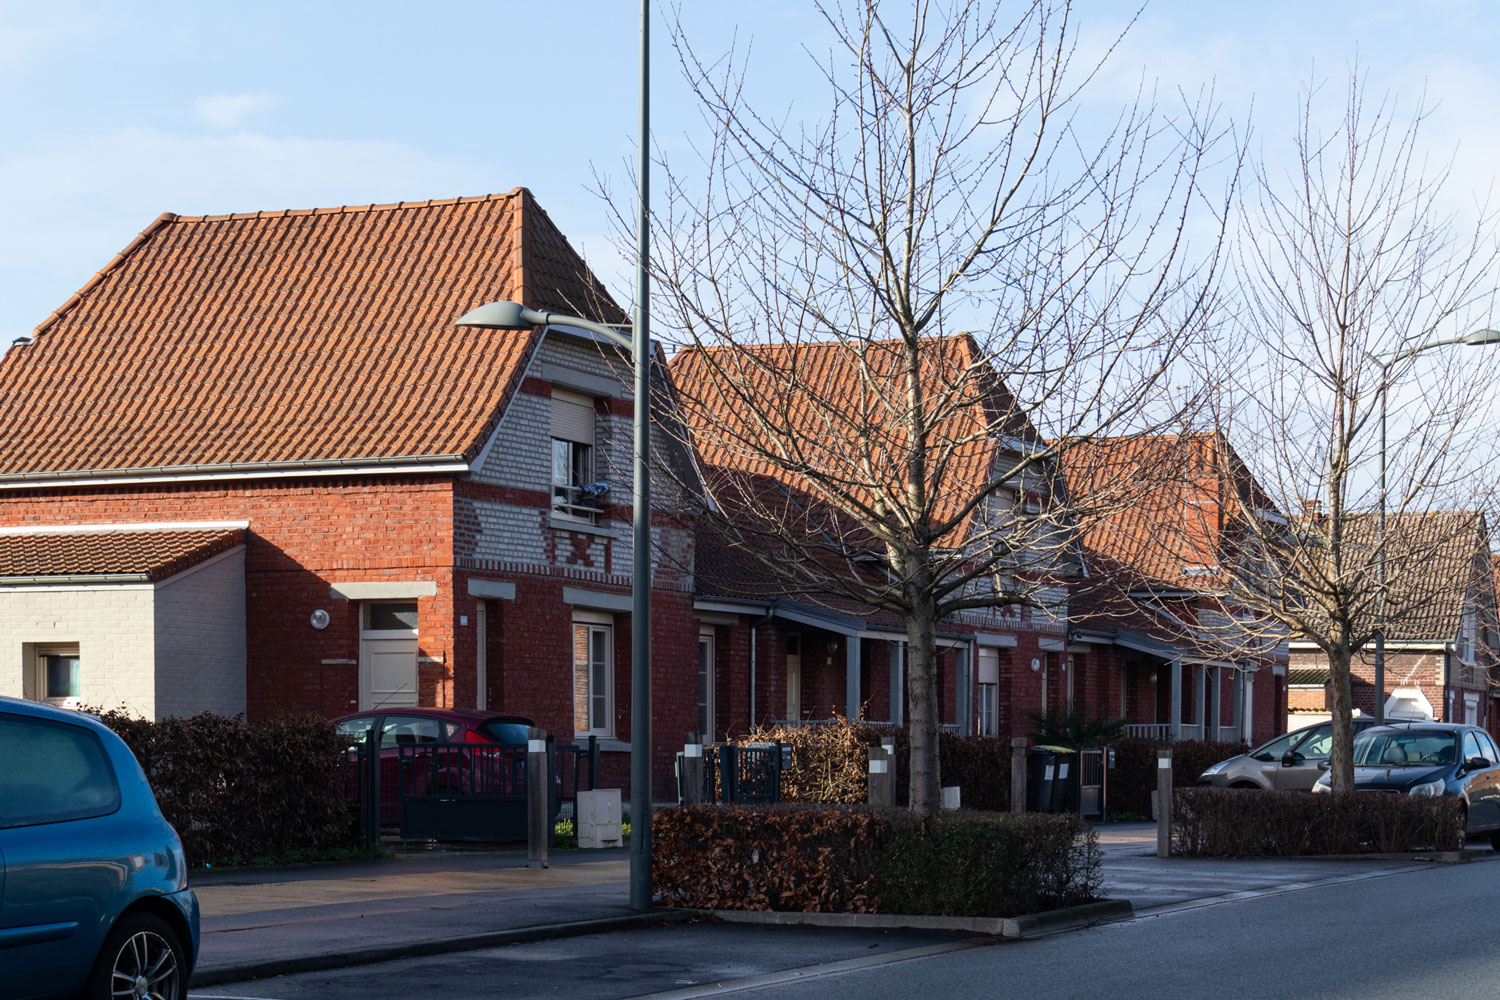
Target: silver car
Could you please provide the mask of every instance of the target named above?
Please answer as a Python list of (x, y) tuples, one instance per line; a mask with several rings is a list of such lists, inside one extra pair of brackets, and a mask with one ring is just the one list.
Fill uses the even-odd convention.
[[(1246, 753), (1221, 762), (1207, 769), (1196, 783), (1201, 786), (1279, 790), (1311, 791), (1331, 753), (1332, 723), (1326, 722), (1292, 731), (1263, 744)], [(1372, 717), (1358, 717), (1351, 720), (1353, 732), (1357, 733), (1375, 723)]]

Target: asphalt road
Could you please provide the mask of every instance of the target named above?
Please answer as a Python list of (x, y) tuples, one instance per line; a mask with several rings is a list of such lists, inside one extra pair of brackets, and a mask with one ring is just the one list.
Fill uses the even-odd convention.
[(1000, 944), (953, 935), (710, 925), (671, 927), (554, 941), (194, 990), (193, 998), (234, 997), (262, 1000), (404, 1000), (416, 993), (478, 998), (602, 1000), (642, 996), (676, 1000), (722, 995), (863, 1000), (902, 1000), (989, 995), (1116, 1000), (1124, 998), (1277, 998), (1309, 996), (1327, 1000), (1380, 997), (1471, 998), (1500, 994), (1500, 949), (1491, 944), (1500, 907), (1500, 862), (1484, 861), (1401, 872), (1158, 911), (1132, 921), (1035, 940)]

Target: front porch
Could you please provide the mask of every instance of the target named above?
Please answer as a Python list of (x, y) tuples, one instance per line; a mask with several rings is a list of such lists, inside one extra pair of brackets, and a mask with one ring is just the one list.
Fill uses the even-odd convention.
[(1129, 737), (1170, 742), (1207, 739), (1223, 742), (1242, 742), (1246, 737), (1246, 721), (1253, 713), (1253, 672), (1224, 662), (1192, 662), (1181, 659), (1166, 660), (1155, 658), (1127, 663), (1122, 670), (1123, 689), (1121, 706), (1125, 717), (1134, 720), (1125, 727)]

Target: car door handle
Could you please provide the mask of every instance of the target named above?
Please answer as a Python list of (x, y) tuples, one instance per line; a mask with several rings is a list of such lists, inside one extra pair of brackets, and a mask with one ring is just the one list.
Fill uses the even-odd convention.
[(78, 925), (76, 921), (58, 923), (31, 925), (15, 928), (0, 929), (0, 948), (25, 946), (66, 939), (74, 934)]

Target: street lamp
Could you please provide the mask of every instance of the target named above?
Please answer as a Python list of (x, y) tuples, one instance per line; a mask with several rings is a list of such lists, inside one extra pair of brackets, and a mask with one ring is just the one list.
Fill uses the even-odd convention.
[(1375, 699), (1375, 724), (1380, 725), (1385, 723), (1385, 638), (1386, 556), (1387, 460), (1387, 402), (1388, 376), (1391, 366), (1434, 348), (1458, 344), (1484, 346), (1500, 343), (1500, 330), (1482, 328), (1459, 337), (1440, 340), (1400, 351), (1384, 359), (1374, 355), (1367, 355), (1380, 369), (1380, 429), (1377, 576), (1378, 588), (1376, 598), (1377, 617), (1376, 652), (1374, 677)]
[(651, 877), (651, 790), (650, 601), (651, 563), (650, 559), (649, 404), (650, 339), (649, 328), (649, 174), (650, 170), (649, 67), (649, 0), (642, 0), (640, 7), (640, 47), (638, 205), (636, 301), (631, 338), (605, 325), (576, 317), (529, 309), (512, 301), (493, 302), (474, 309), (457, 320), (457, 325), (506, 329), (521, 329), (550, 325), (572, 326), (598, 334), (625, 350), (634, 360), (634, 383), (632, 704), (631, 709), (631, 798), (630, 906), (638, 911), (651, 908), (653, 896)]

